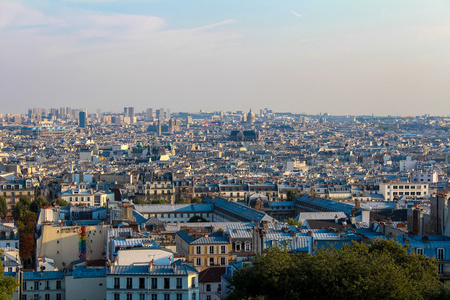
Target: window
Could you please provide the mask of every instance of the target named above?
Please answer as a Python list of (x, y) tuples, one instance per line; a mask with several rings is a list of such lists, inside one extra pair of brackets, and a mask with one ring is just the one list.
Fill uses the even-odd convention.
[(22, 296), (21, 300), (27, 300), (27, 296), (26, 295), (22, 295)]
[(139, 294), (139, 300), (145, 300), (145, 294)]
[(39, 290), (39, 283), (40, 282), (36, 281), (34, 283), (34, 290)]
[(114, 278), (114, 288), (119, 289), (120, 287), (120, 278)]
[(114, 295), (114, 300), (120, 300), (120, 294), (116, 293)]
[(444, 265), (442, 264), (438, 264), (438, 269), (439, 275), (444, 275)]
[(45, 289), (48, 290), (50, 289), (50, 286), (49, 281), (46, 281), (46, 284)]
[(50, 294), (45, 294), (45, 300), (50, 300)]
[(241, 243), (236, 243), (235, 245), (235, 249), (237, 252), (241, 251)]
[(210, 257), (209, 260), (209, 265), (212, 266), (215, 264), (215, 260), (214, 257)]
[(164, 294), (164, 300), (170, 300), (170, 294)]
[(139, 278), (139, 287), (140, 289), (144, 289), (145, 287), (145, 278)]
[(416, 250), (416, 254), (420, 254), (423, 255), (424, 253), (424, 248), (417, 248)]
[(164, 288), (166, 289), (170, 289), (170, 278), (164, 278)]
[(226, 253), (226, 246), (221, 246), (220, 250), (221, 248), (221, 253), (224, 254)]
[(219, 282), (217, 290), (219, 293), (221, 290), (221, 285)]
[(61, 282), (59, 279), (56, 283), (56, 289), (61, 289)]
[(182, 300), (182, 294), (176, 294), (176, 300)]
[(192, 277), (191, 280), (191, 287), (194, 288), (196, 287), (196, 284), (195, 277)]
[(35, 300), (39, 300), (39, 294), (34, 294), (33, 300), (34, 299)]
[(176, 287), (177, 289), (181, 289), (182, 287), (182, 278), (176, 278)]
[(443, 260), (444, 258), (444, 248), (438, 248), (437, 251), (437, 257), (435, 257), (439, 260)]
[(393, 189), (398, 189), (398, 186), (393, 186)]
[(196, 264), (197, 266), (201, 266), (202, 264), (202, 258), (196, 258)]
[(211, 284), (206, 284), (206, 291), (209, 292), (211, 291)]
[(192, 300), (196, 300), (197, 299), (196, 294), (197, 293), (192, 293)]
[(201, 254), (201, 246), (197, 246), (196, 249), (196, 254)]
[(23, 283), (23, 290), (27, 290), (27, 283), (25, 280)]
[(127, 288), (128, 289), (132, 289), (132, 278), (127, 278), (127, 286), (126, 284)]
[(207, 295), (206, 298), (206, 300), (211, 300), (211, 295)]
[(251, 244), (249, 243), (245, 243), (245, 251), (251, 251)]
[(63, 299), (62, 298), (62, 294), (60, 293), (59, 293), (56, 295), (56, 299), (59, 300)]
[(127, 294), (127, 300), (132, 300), (132, 295), (134, 294), (128, 293)]
[(222, 265), (226, 265), (226, 258), (225, 257), (221, 257), (220, 260), (220, 264)]
[(214, 246), (209, 246), (209, 253), (214, 254), (214, 249), (215, 251), (214, 247), (215, 248)]
[(151, 296), (151, 300), (157, 300), (157, 294), (152, 294)]
[(151, 281), (151, 288), (153, 289), (157, 289), (157, 278), (152, 278)]

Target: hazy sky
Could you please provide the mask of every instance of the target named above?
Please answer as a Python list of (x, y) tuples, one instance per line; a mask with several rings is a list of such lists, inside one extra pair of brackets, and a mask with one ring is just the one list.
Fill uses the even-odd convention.
[(173, 111), (224, 110), (256, 110), (265, 107), (278, 111), (305, 113), (400, 115), (450, 115), (450, 1), (446, 0), (374, 0), (370, 1), (272, 0), (202, 0), (130, 0), (16, 1), (0, 0), (0, 113), (26, 113), (28, 107), (61, 107), (86, 108), (91, 111), (100, 108), (104, 111), (122, 111), (124, 106), (134, 106), (138, 112), (148, 108), (169, 108)]

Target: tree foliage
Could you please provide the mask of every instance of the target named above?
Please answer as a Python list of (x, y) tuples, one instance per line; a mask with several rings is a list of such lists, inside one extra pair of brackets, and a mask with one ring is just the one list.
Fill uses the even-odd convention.
[(183, 198), (181, 197), (174, 202), (177, 204), (185, 204), (186, 202), (187, 201)]
[(19, 285), (18, 281), (16, 278), (8, 276), (4, 276), (4, 272), (3, 270), (4, 268), (2, 263), (0, 260), (0, 300), (8, 300), (12, 299), (13, 293), (14, 295), (15, 290)]
[(35, 200), (30, 204), (29, 209), (33, 212), (38, 213), (40, 209), (44, 206), (48, 206), (49, 204), (47, 200), (42, 196), (37, 196)]
[(290, 201), (294, 200), (295, 196), (296, 196), (300, 193), (298, 191), (293, 189), (289, 189), (287, 192), (287, 200)]
[(19, 254), (25, 266), (28, 265), (32, 266), (32, 262), (34, 254), (34, 249), (35, 241), (33, 236), (35, 229), (36, 218), (37, 214), (31, 211), (26, 211), (20, 219), (15, 219), (18, 225), (19, 233), (19, 242), (20, 246), (19, 250)]
[(5, 218), (8, 210), (7, 208), (7, 204), (6, 199), (4, 196), (0, 196), (0, 216), (1, 218)]
[(134, 203), (140, 205), (147, 204), (147, 201), (143, 199), (138, 199), (134, 201)]
[(160, 199), (154, 199), (152, 200), (151, 200), (150, 204), (166, 204), (168, 203), (164, 200)]
[(288, 220), (283, 220), (289, 224), (287, 225), (294, 226), (302, 226), (302, 222), (296, 220), (291, 218), (288, 218)]
[(382, 240), (375, 240), (369, 244), (362, 243), (344, 244), (340, 250), (330, 247), (320, 249), (313, 255), (295, 255), (276, 248), (266, 250), (262, 255), (258, 256), (248, 265), (234, 273), (231, 283), (234, 289), (227, 299), (245, 299), (249, 298), (280, 299), (431, 299), (435, 297), (448, 294), (439, 279), (435, 260), (421, 255), (411, 254), (404, 248), (394, 241)]
[(26, 212), (30, 210), (31, 201), (29, 197), (25, 195), (20, 197), (19, 201), (15, 206), (13, 210), (12, 214), (15, 220), (20, 220)]
[(197, 197), (194, 197), (191, 201), (192, 204), (201, 203), (202, 203), (202, 202), (201, 198)]
[(62, 207), (63, 206), (70, 206), (70, 202), (67, 201), (61, 198), (59, 198), (55, 200), (51, 203), (54, 204), (56, 204)]

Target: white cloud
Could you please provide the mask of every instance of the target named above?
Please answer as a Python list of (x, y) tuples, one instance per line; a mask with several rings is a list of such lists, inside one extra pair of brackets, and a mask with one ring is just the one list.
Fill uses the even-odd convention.
[(298, 17), (302, 17), (302, 15), (292, 10), (290, 10), (291, 13)]

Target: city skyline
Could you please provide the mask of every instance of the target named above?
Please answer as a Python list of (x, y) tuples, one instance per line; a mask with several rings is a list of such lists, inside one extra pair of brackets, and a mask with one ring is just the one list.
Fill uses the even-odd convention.
[(100, 107), (119, 112), (126, 106), (135, 107), (138, 113), (149, 107), (169, 107), (174, 111), (248, 111), (250, 107), (257, 113), (260, 108), (269, 107), (275, 111), (312, 114), (327, 112), (332, 115), (447, 115), (450, 110), (450, 88), (446, 82), (450, 71), (450, 62), (447, 58), (450, 47), (450, 4), (444, 1), (378, 1), (369, 3), (320, 1), (309, 2), (287, 1), (280, 2), (270, 1), (247, 2), (231, 1), (133, 1), (124, 6), (120, 1), (0, 1), (0, 37), (2, 44), (0, 55), (0, 96), (3, 113), (26, 113), (27, 107), (85, 107), (91, 112)]

